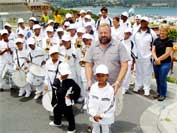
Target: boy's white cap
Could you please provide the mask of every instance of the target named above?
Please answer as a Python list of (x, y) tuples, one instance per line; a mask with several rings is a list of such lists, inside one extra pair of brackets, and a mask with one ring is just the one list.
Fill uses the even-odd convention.
[(124, 16), (128, 17), (128, 15), (129, 17), (128, 12), (125, 11), (124, 13), (123, 11), (121, 15)]
[(63, 28), (60, 27), (55, 31), (60, 32), (64, 32)]
[(64, 24), (64, 26), (68, 26), (69, 27), (70, 26), (70, 22), (66, 21)]
[(92, 11), (93, 10), (89, 9), (88, 8), (87, 13), (90, 12), (92, 13)]
[(54, 23), (54, 20), (50, 20), (52, 19), (48, 20), (48, 24), (53, 23)]
[(87, 33), (83, 35), (82, 38), (85, 39), (93, 39), (92, 35), (91, 35)]
[(33, 30), (37, 29), (41, 29), (41, 26), (39, 24), (36, 24), (33, 26)]
[(80, 14), (85, 13), (87, 12), (84, 10), (80, 10)]
[(24, 35), (25, 35), (25, 34), (24, 30), (18, 30), (20, 31), (16, 34), (21, 35), (19, 34)]
[(5, 26), (9, 27), (13, 27), (8, 23), (6, 22), (4, 26), (5, 28)]
[(81, 27), (80, 26), (77, 30), (77, 34), (78, 32), (81, 33), (85, 33), (85, 28)]
[(97, 66), (96, 69), (95, 74), (109, 74), (108, 67), (106, 65), (102, 64), (101, 64)]
[(149, 22), (149, 18), (145, 16), (143, 17), (141, 17), (141, 22), (143, 20), (147, 22)]
[(24, 22), (23, 18), (19, 18), (18, 21), (18, 25), (20, 23), (24, 23)]
[(46, 29), (46, 32), (50, 31), (48, 32), (54, 32), (54, 30), (52, 26), (48, 26)]
[(23, 43), (23, 39), (21, 38), (16, 38), (15, 40), (15, 44), (20, 43), (18, 42)]
[(73, 29), (77, 29), (76, 25), (74, 24), (70, 24), (68, 28), (66, 29), (68, 30)]
[(141, 15), (137, 15), (136, 14), (135, 19), (141, 19)]
[(132, 28), (126, 28), (124, 32), (125, 33), (132, 33)]
[(57, 45), (55, 45), (51, 47), (49, 51), (49, 55), (52, 55), (54, 53), (59, 53), (59, 49)]
[(32, 38), (28, 38), (27, 41), (27, 45), (35, 45), (35, 41), (34, 38), (30, 37)]
[(73, 15), (69, 13), (68, 12), (65, 16), (66, 19), (73, 17), (71, 16)]
[(71, 73), (70, 66), (67, 64), (69, 63), (63, 62), (59, 65), (58, 71), (59, 70), (60, 75), (72, 74)]
[(84, 18), (89, 19), (91, 19), (91, 16), (87, 14), (87, 15), (84, 16)]
[(66, 42), (71, 41), (71, 38), (69, 34), (64, 34), (62, 37), (62, 41), (68, 41)]
[(31, 20), (32, 21), (36, 21), (37, 19), (35, 17), (31, 17), (30, 16), (29, 21)]
[(1, 35), (6, 34), (8, 34), (8, 31), (6, 29), (2, 29), (4, 30), (1, 30)]

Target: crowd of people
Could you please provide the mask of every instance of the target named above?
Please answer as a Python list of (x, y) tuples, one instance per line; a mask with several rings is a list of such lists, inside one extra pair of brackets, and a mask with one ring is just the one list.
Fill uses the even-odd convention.
[(167, 83), (166, 78), (171, 66), (171, 56), (173, 44), (167, 35), (169, 28), (167, 24), (160, 25), (160, 32), (159, 36), (148, 26), (149, 18), (145, 16), (135, 15), (135, 23), (132, 25), (129, 20), (129, 14), (123, 11), (120, 17), (116, 16), (112, 18), (108, 16), (108, 10), (105, 6), (100, 9), (100, 18), (96, 21), (92, 18), (92, 14), (91, 10), (81, 10), (79, 14), (75, 15), (67, 13), (63, 21), (57, 11), (53, 20), (48, 18), (46, 11), (41, 20), (46, 24), (39, 25), (35, 17), (29, 17), (28, 26), (26, 26), (23, 18), (18, 18), (16, 31), (12, 31), (12, 26), (8, 23), (4, 24), (4, 29), (0, 30), (0, 90), (13, 88), (15, 86), (19, 88), (19, 97), (29, 97), (34, 90), (35, 92), (34, 100), (44, 95), (51, 90), (52, 94), (50, 101), (53, 108), (54, 120), (48, 125), (60, 127), (62, 123), (61, 118), (63, 113), (66, 117), (69, 124), (68, 129), (68, 133), (73, 133), (76, 131), (73, 111), (71, 106), (76, 102), (84, 102), (83, 108), (88, 111), (92, 124), (92, 133), (99, 133), (101, 128), (103, 133), (110, 133), (110, 124), (114, 123), (114, 117), (120, 114), (123, 103), (123, 94), (127, 93), (130, 84), (132, 71), (136, 73), (134, 92), (138, 92), (140, 89), (144, 89), (144, 95), (149, 97), (153, 68), (154, 68), (155, 77), (157, 82), (157, 98), (159, 102), (165, 100), (167, 92)]

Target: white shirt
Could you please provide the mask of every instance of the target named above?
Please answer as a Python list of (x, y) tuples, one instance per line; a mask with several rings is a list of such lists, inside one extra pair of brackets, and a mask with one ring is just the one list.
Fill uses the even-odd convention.
[(41, 66), (41, 63), (46, 60), (47, 56), (45, 51), (43, 51), (45, 50), (41, 48), (36, 46), (34, 50), (33, 51), (30, 47), (29, 56), (29, 58), (31, 62), (31, 63)]
[(149, 29), (151, 31), (146, 30), (148, 31), (144, 31), (138, 30), (140, 31), (136, 32), (133, 38), (135, 43), (137, 54), (138, 59), (149, 58), (150, 58), (152, 54), (151, 49), (153, 41), (157, 38), (157, 36), (155, 32), (153, 30)]
[(115, 102), (114, 95), (114, 90), (110, 84), (108, 82), (107, 85), (103, 88), (99, 88), (98, 85), (98, 81), (91, 86), (91, 87), (89, 95), (88, 104), (88, 112), (90, 116), (91, 114), (91, 121), (94, 122), (95, 122), (93, 118), (95, 115), (99, 115), (103, 118), (97, 123), (102, 124), (112, 124), (114, 121)]
[(124, 34), (121, 30), (119, 26), (119, 28), (111, 27), (111, 36), (116, 40), (122, 40), (124, 35)]
[(112, 26), (112, 19), (111, 18), (107, 16), (106, 18), (101, 17), (97, 22), (96, 25), (96, 29), (98, 29), (98, 26), (103, 23), (107, 23), (108, 25)]
[[(21, 51), (17, 49), (14, 51), (13, 56), (14, 65), (14, 69), (16, 69), (17, 66), (23, 69), (25, 66), (28, 66), (27, 62), (28, 58), (28, 54), (30, 54), (27, 52), (29, 51), (23, 48)], [(18, 61), (19, 59), (19, 63), (18, 65)]]
[(38, 36), (33, 35), (33, 37), (35, 40), (35, 42), (37, 46), (42, 48), (43, 45), (42, 42), (43, 44), (42, 39), (42, 35), (41, 34)]

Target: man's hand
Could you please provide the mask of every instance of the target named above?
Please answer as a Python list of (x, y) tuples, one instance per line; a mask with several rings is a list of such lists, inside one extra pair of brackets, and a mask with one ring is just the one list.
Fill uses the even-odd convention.
[(44, 59), (41, 64), (41, 66), (45, 65), (46, 63), (46, 61)]
[(98, 122), (103, 118), (101, 116), (97, 115), (92, 118), (97, 122)]
[(121, 85), (119, 81), (116, 81), (112, 86), (114, 89), (114, 95), (116, 95), (118, 91), (118, 89), (119, 89)]
[(156, 59), (155, 62), (156, 65), (160, 65), (161, 63), (162, 62), (158, 59)]
[(18, 66), (16, 66), (16, 70), (19, 71), (20, 69), (20, 67)]
[(44, 86), (44, 91), (47, 92), (48, 90), (48, 85), (46, 83)]

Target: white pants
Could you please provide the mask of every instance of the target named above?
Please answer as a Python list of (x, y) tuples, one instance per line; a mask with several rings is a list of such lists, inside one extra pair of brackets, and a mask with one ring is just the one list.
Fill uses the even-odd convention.
[(25, 94), (30, 94), (31, 92), (31, 87), (29, 83), (23, 87), (20, 88), (19, 93), (20, 94), (27, 93)]
[(121, 85), (122, 89), (122, 91), (126, 91), (125, 92), (129, 89), (130, 79), (131, 81), (131, 67), (132, 61), (129, 61), (128, 64), (128, 69), (126, 74), (122, 83), (122, 87)]
[(111, 133), (111, 128), (110, 127), (112, 126), (108, 125), (105, 125), (97, 123), (94, 123), (92, 124), (93, 128), (92, 133)]
[(43, 92), (44, 90), (43, 91), (44, 85), (44, 84), (39, 85), (41, 86), (34, 86), (35, 90), (36, 90), (35, 94), (38, 94)]
[(136, 62), (136, 74), (135, 87), (136, 89), (140, 89), (143, 85), (144, 88), (142, 89), (146, 90), (150, 90), (150, 89), (152, 74), (153, 67), (151, 62), (150, 57), (149, 58), (141, 59), (137, 59)]

